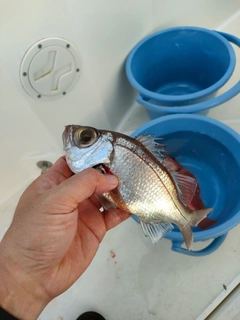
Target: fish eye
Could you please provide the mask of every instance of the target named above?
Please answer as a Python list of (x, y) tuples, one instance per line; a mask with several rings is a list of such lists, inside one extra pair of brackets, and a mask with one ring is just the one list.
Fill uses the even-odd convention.
[(76, 144), (80, 147), (88, 147), (95, 143), (98, 137), (96, 131), (92, 128), (86, 128), (82, 129), (78, 129), (75, 133), (74, 136), (74, 140)]

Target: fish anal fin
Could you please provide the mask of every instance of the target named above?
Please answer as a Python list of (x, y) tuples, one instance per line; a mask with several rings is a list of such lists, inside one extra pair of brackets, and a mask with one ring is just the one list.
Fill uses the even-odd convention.
[(173, 230), (173, 228), (172, 224), (167, 224), (169, 223), (162, 222), (155, 224), (149, 224), (144, 222), (140, 220), (140, 222), (144, 235), (150, 237), (151, 240), (153, 244), (155, 244), (164, 236), (168, 233)]
[(193, 211), (190, 224), (193, 226), (197, 226), (207, 215), (208, 214), (214, 209), (212, 208), (206, 208), (204, 209)]
[(188, 224), (184, 226), (179, 226), (179, 228), (181, 232), (184, 239), (184, 241), (188, 250), (190, 251), (192, 246), (193, 240), (194, 238), (193, 233), (190, 227), (190, 224)]
[(99, 201), (102, 206), (105, 210), (110, 210), (116, 208), (115, 204), (108, 199), (103, 195), (95, 195), (95, 196)]
[(172, 172), (170, 173), (175, 182), (178, 191), (179, 197), (180, 199), (183, 204), (188, 207), (192, 200), (195, 194), (197, 187), (197, 183), (196, 179), (192, 178), (192, 177), (180, 174), (176, 172)]

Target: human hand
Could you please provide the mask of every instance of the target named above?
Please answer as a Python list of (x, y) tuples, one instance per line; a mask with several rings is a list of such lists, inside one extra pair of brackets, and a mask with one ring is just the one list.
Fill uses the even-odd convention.
[(36, 179), (25, 191), (19, 201), (12, 223), (0, 244), (0, 305), (10, 313), (23, 320), (36, 319), (47, 304), (55, 297), (67, 290), (81, 275), (86, 269), (92, 260), (107, 230), (111, 229), (130, 216), (126, 213), (118, 209), (101, 212), (99, 211), (100, 205), (94, 195), (109, 191), (115, 188), (119, 181), (112, 175), (104, 175), (93, 169), (87, 169), (77, 175), (73, 175), (63, 156), (45, 173)]

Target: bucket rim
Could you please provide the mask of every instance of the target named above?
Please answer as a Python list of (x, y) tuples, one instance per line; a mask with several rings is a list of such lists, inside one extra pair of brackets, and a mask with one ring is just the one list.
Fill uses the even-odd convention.
[[(154, 101), (166, 104), (166, 108), (169, 106), (187, 103), (202, 99), (214, 93), (219, 89), (229, 80), (231, 76), (234, 71), (236, 64), (236, 55), (234, 50), (232, 46), (226, 38), (217, 31), (205, 28), (193, 26), (180, 26), (178, 27), (173, 27), (161, 30), (154, 33), (146, 37), (138, 42), (133, 48), (130, 52), (127, 58), (126, 65), (126, 73), (129, 81), (133, 87), (140, 95), (144, 99), (150, 99)], [(148, 90), (141, 85), (137, 82), (132, 74), (131, 67), (132, 62), (135, 55), (139, 48), (145, 43), (153, 38), (163, 34), (175, 31), (180, 31), (185, 30), (197, 31), (205, 33), (210, 35), (216, 38), (225, 45), (229, 55), (229, 65), (226, 71), (222, 77), (216, 82), (211, 86), (207, 88), (194, 93), (179, 95), (167, 95)], [(183, 109), (187, 110), (189, 106), (184, 107), (179, 106)], [(156, 104), (156, 109), (160, 108)], [(194, 103), (192, 106), (194, 107)]]

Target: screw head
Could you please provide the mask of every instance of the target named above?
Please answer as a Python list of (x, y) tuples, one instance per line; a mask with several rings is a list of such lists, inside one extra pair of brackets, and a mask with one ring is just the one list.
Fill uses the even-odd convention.
[(69, 48), (70, 48), (70, 44), (67, 44), (66, 47)]
[(37, 162), (37, 166), (41, 169), (41, 174), (45, 173), (52, 165), (52, 164), (51, 162), (46, 160), (42, 160), (42, 161)]
[(23, 75), (24, 77), (28, 75), (27, 74), (26, 72), (23, 72)]
[(42, 47), (41, 43), (40, 45), (39, 43), (38, 48), (41, 49)]

